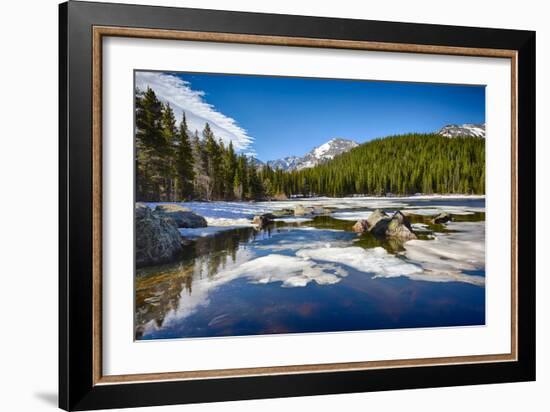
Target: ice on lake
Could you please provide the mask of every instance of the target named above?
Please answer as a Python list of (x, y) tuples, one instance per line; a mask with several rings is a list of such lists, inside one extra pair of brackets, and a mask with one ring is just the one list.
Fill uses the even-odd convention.
[[(175, 264), (139, 269), (136, 280), (136, 338), (147, 339), (308, 332), (432, 326), (480, 325), (485, 323), (485, 197), (431, 196), (416, 196), (407, 198), (321, 198), (266, 202), (184, 202), (184, 206), (205, 217), (209, 227), (179, 230), (190, 243), (183, 259)], [(358, 235), (350, 229), (356, 220), (365, 219), (378, 207), (389, 213), (399, 209), (410, 217), (420, 239), (406, 242), (381, 241), (369, 235)], [(255, 215), (286, 209), (293, 209), (297, 206), (322, 207), (329, 211), (327, 216), (286, 216), (276, 219), (274, 225), (260, 230), (252, 225), (251, 220)], [(430, 218), (442, 212), (452, 213), (455, 220), (444, 225), (433, 225)]]

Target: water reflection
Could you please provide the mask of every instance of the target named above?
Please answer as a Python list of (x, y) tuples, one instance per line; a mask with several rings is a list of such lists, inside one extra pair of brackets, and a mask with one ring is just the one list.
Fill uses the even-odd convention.
[[(398, 262), (406, 253), (402, 241), (378, 239), (368, 233), (358, 235), (351, 231), (354, 221), (335, 219), (330, 216), (317, 216), (310, 220), (294, 221), (279, 221), (261, 230), (249, 226), (219, 232), (215, 235), (188, 240), (181, 260), (172, 264), (138, 269), (136, 279), (136, 339), (173, 338), (178, 337), (244, 335), (249, 334), (349, 330), (427, 326), (442, 326), (484, 323), (484, 289), (470, 284), (422, 282), (414, 282), (414, 270), (409, 277), (378, 279), (374, 276), (365, 276), (366, 271), (343, 258), (334, 262), (324, 261), (322, 248), (326, 246), (328, 254), (361, 248), (370, 252), (381, 247)], [(446, 235), (461, 232), (460, 225), (450, 226), (431, 223), (432, 215), (409, 215), (420, 240), (433, 240), (433, 234)], [(485, 220), (485, 212), (453, 214), (453, 222), (481, 222)], [(484, 276), (484, 266), (464, 267), (464, 276)], [(390, 257), (381, 256), (385, 263)]]

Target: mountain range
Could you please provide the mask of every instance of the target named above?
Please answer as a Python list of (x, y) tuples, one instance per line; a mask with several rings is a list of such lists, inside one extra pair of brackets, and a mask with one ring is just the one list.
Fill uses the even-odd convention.
[[(341, 138), (333, 138), (321, 145), (314, 148), (303, 156), (289, 156), (279, 159), (267, 161), (266, 164), (255, 158), (252, 159), (258, 167), (262, 167), (267, 164), (270, 167), (275, 170), (279, 169), (285, 171), (289, 171), (300, 170), (313, 167), (321, 163), (331, 160), (336, 156), (346, 152), (360, 145), (353, 140)], [(464, 136), (485, 138), (485, 124), (464, 124), (460, 125), (452, 124), (448, 124), (436, 132), (442, 136), (451, 138), (460, 136)]]
[(314, 148), (303, 156), (288, 156), (280, 159), (268, 161), (267, 165), (274, 169), (278, 169), (286, 171), (299, 170), (313, 167), (321, 163), (332, 159), (336, 156), (348, 151), (360, 144), (352, 140), (341, 138), (333, 138), (321, 145)]

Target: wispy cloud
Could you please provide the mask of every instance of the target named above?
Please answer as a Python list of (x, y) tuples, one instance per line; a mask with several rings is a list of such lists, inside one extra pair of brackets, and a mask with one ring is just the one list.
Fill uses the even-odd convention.
[(205, 101), (205, 92), (198, 90), (193, 90), (190, 83), (170, 74), (155, 72), (136, 72), (136, 87), (144, 91), (149, 87), (153, 89), (159, 99), (165, 103), (169, 103), (173, 109), (178, 123), (185, 111), (188, 126), (191, 131), (197, 130), (201, 132), (208, 121), (216, 137), (221, 139), (227, 144), (232, 141), (235, 149), (241, 151), (245, 149), (250, 150), (254, 139), (248, 135), (246, 130), (237, 124), (236, 120), (221, 113), (212, 105)]

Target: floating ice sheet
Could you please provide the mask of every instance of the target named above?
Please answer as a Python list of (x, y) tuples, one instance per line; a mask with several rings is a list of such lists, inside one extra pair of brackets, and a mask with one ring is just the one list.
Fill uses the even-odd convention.
[(464, 274), (465, 271), (485, 270), (485, 222), (449, 222), (446, 227), (454, 232), (448, 233), (437, 233), (433, 240), (413, 240), (406, 242), (404, 256), (411, 260), (420, 263), (427, 274), (441, 280), (456, 280), (481, 285), (485, 283), (485, 277)]

